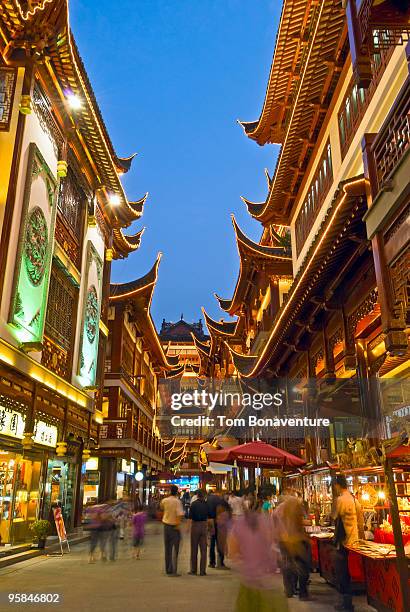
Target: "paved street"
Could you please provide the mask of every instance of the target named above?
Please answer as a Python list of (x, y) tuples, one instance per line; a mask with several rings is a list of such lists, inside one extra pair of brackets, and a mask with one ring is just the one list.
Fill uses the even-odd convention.
[[(226, 612), (233, 609), (238, 586), (237, 579), (233, 572), (208, 569), (208, 577), (188, 577), (188, 543), (185, 537), (180, 558), (180, 569), (182, 576), (178, 578), (170, 578), (164, 575), (163, 568), (161, 526), (149, 525), (144, 551), (141, 560), (132, 560), (128, 544), (120, 543), (118, 561), (88, 564), (86, 544), (73, 547), (71, 554), (62, 557), (37, 558), (0, 571), (1, 610), (52, 609), (52, 604), (8, 605), (6, 594), (10, 592), (61, 593), (62, 603), (54, 606), (60, 610), (75, 611), (120, 611), (136, 609), (140, 612), (169, 612), (176, 610), (203, 612)], [(313, 602), (300, 602), (295, 599), (290, 600), (289, 612), (302, 612), (310, 610), (317, 612), (326, 612), (332, 609), (337, 599), (335, 591), (326, 585), (317, 575), (313, 575), (311, 589)], [(367, 612), (371, 609), (365, 605), (365, 598), (356, 600), (356, 612)]]

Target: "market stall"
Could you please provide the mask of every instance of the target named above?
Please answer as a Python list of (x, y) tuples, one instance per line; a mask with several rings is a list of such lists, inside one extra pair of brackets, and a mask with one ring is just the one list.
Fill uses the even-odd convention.
[[(399, 612), (405, 612), (398, 568), (397, 562), (396, 547), (391, 544), (382, 544), (370, 541), (365, 541), (361, 540), (356, 545), (348, 547), (349, 551), (349, 555), (354, 554), (359, 556), (362, 562), (368, 603), (380, 612), (390, 611)], [(410, 553), (407, 562), (407, 569), (410, 570)]]

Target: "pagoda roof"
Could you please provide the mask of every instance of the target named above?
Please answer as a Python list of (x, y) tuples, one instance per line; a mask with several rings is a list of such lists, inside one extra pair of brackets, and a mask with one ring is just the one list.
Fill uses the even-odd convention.
[(350, 257), (354, 248), (358, 248), (348, 236), (362, 236), (364, 245), (366, 241), (366, 231), (362, 219), (366, 210), (365, 179), (361, 175), (341, 182), (325, 216), (290, 288), (287, 299), (282, 305), (275, 318), (268, 336), (259, 354), (252, 356), (253, 362), (249, 359), (240, 361), (236, 357), (236, 366), (241, 376), (248, 378), (260, 375), (269, 364), (275, 364), (276, 369), (284, 353), (284, 343), (291, 332), (292, 326), (297, 317), (301, 317), (305, 308), (311, 307), (311, 298), (317, 295), (322, 295), (327, 286)]
[(239, 372), (241, 376), (245, 376), (252, 371), (258, 359), (258, 355), (247, 355), (241, 354), (232, 349), (232, 348), (227, 342), (226, 344), (230, 353), (235, 369)]
[(135, 220), (139, 219), (142, 215), (144, 210), (144, 206), (149, 194), (146, 192), (139, 200), (133, 201), (128, 202), (128, 207), (122, 214), (127, 217), (127, 222), (130, 223)]
[(202, 342), (196, 338), (195, 334), (191, 333), (194, 344), (198, 351), (199, 352), (208, 357), (210, 353), (211, 348), (210, 344), (209, 344)]
[(113, 228), (113, 235), (114, 259), (120, 259), (125, 258), (132, 252), (136, 250), (140, 247), (141, 241), (142, 236), (146, 228), (143, 228), (134, 235), (125, 235), (121, 228)]
[(202, 310), (206, 324), (210, 333), (216, 333), (217, 335), (230, 336), (234, 335), (238, 324), (238, 320), (234, 321), (226, 321), (222, 320), (220, 321), (216, 321), (209, 316), (203, 307)]
[(161, 369), (172, 370), (178, 363), (178, 358), (166, 355), (161, 343), (154, 323), (150, 311), (153, 293), (158, 277), (158, 270), (161, 257), (161, 253), (159, 253), (155, 262), (151, 269), (143, 276), (136, 280), (125, 283), (112, 283), (110, 286), (110, 293), (109, 300), (112, 305), (120, 304), (129, 307), (130, 319), (144, 335), (144, 341)]
[(130, 299), (137, 298), (142, 295), (148, 298), (148, 302), (150, 303), (152, 295), (158, 276), (158, 270), (162, 254), (159, 253), (155, 262), (150, 270), (143, 276), (135, 280), (124, 283), (110, 283), (110, 300), (113, 302), (126, 301)]
[(297, 0), (284, 0), (272, 64), (263, 107), (258, 121), (241, 124), (247, 136), (260, 144), (275, 143), (282, 145), (273, 178), (268, 186), (268, 195), (264, 203), (245, 202), (251, 215), (266, 225), (273, 222), (289, 225), (290, 213), (303, 178), (307, 171), (309, 162), (328, 108), (328, 101), (331, 97), (338, 81), (344, 60), (344, 44), (347, 34), (345, 10), (335, 5), (334, 0), (324, 0), (320, 3)]
[(178, 366), (167, 372), (166, 371), (164, 375), (166, 379), (169, 379), (182, 377), (185, 371), (185, 364), (182, 365)]
[(138, 153), (133, 153), (133, 154), (127, 157), (117, 157), (118, 170), (121, 172), (126, 173), (131, 169), (132, 163), (137, 154)]
[(173, 342), (185, 342), (192, 343), (192, 335), (203, 342), (209, 341), (209, 337), (203, 331), (202, 321), (190, 323), (184, 320), (182, 313), (180, 320), (176, 322), (167, 322), (164, 318), (160, 331), (160, 337), (162, 341)]
[(244, 234), (237, 224), (233, 214), (232, 218), (240, 261), (240, 268), (238, 277), (233, 296), (231, 300), (221, 298), (215, 294), (221, 308), (231, 315), (238, 313), (245, 298), (249, 285), (253, 271), (262, 268), (268, 269), (271, 274), (275, 274), (279, 276), (292, 276), (292, 259), (290, 250), (284, 246), (270, 246), (257, 243)]
[[(113, 227), (125, 227), (141, 215), (140, 206), (135, 211), (133, 203), (129, 203), (118, 174), (129, 170), (134, 155), (125, 158), (118, 156), (115, 151), (70, 27), (69, 21), (68, 0), (34, 0), (30, 3), (13, 0), (6, 3), (1, 3), (0, 12), (0, 19), (3, 36), (0, 40), (0, 52), (5, 53), (11, 58), (14, 52), (26, 46), (33, 38), (33, 32), (40, 32), (46, 42), (45, 50), (48, 60), (36, 66), (44, 82), (53, 93), (52, 104), (60, 117), (68, 117), (72, 137), (78, 147), (84, 150), (84, 166), (93, 185), (98, 191), (104, 202), (104, 212)], [(81, 107), (73, 111), (68, 107), (67, 94), (76, 95), (81, 102)], [(109, 200), (112, 195), (116, 195), (120, 202), (118, 206), (110, 206)]]

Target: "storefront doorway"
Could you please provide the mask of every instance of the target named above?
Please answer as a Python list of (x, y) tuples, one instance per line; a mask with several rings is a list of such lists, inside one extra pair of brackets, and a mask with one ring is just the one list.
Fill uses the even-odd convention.
[(47, 464), (47, 472), (45, 486), (43, 513), (43, 517), (48, 519), (53, 525), (52, 509), (55, 504), (61, 506), (66, 529), (69, 530), (74, 526), (74, 516), (76, 485), (76, 478), (78, 466), (74, 463), (57, 459), (50, 459)]
[(24, 458), (19, 454), (0, 450), (0, 545), (12, 545), (32, 540), (32, 535), (29, 528), (31, 523), (37, 518), (39, 507), (39, 493), (41, 470), (41, 462)]

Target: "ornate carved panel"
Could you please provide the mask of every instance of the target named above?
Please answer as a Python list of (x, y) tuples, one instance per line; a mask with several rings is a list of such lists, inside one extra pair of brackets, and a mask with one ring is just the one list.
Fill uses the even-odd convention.
[(384, 241), (386, 244), (409, 219), (410, 215), (410, 203), (401, 213), (387, 231), (384, 236)]
[(334, 352), (335, 348), (339, 345), (343, 343), (343, 333), (342, 328), (339, 328), (330, 336), (329, 341), (329, 346), (330, 350)]
[(408, 325), (410, 322), (410, 246), (408, 245), (406, 249), (399, 257), (390, 268), (394, 295), (395, 297), (395, 314), (398, 319), (403, 319)]
[(71, 365), (68, 352), (59, 346), (45, 335), (43, 342), (43, 346), (41, 362), (44, 366), (66, 380), (69, 380), (71, 371)]
[(8, 131), (10, 126), (17, 77), (17, 70), (14, 68), (0, 68), (0, 131)]
[(353, 342), (356, 328), (359, 322), (373, 311), (378, 299), (378, 292), (376, 287), (369, 294), (366, 298), (358, 307), (348, 318), (348, 336), (350, 341)]
[(74, 238), (72, 234), (69, 230), (61, 214), (58, 212), (56, 222), (55, 237), (58, 242), (65, 252), (70, 260), (76, 267), (79, 270), (81, 266), (81, 252), (80, 247), (78, 241)]
[(52, 114), (51, 105), (38, 83), (36, 83), (33, 93), (33, 107), (43, 130), (49, 137), (52, 142), (55, 154), (59, 159), (63, 148), (64, 138)]

